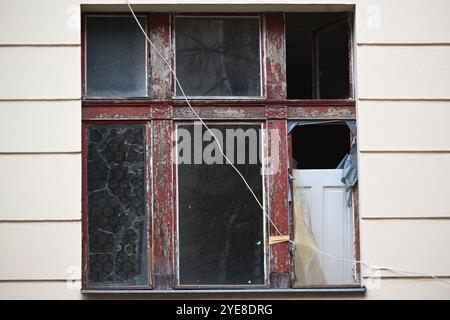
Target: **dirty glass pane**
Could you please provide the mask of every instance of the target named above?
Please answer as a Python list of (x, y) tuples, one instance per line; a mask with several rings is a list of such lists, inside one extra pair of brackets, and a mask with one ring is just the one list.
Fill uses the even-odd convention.
[[(114, 17), (108, 16), (88, 16), (86, 19), (86, 96), (92, 98), (118, 98), (143, 97), (147, 95), (146, 84), (146, 40), (133, 17), (127, 16), (118, 16)], [(143, 17), (139, 17), (141, 24), (145, 27), (147, 20)]]
[[(223, 18), (177, 17), (175, 21), (176, 65), (177, 76), (187, 96), (261, 96), (259, 21), (258, 17), (227, 17)], [(178, 86), (175, 94), (180, 97), (182, 94)]]
[[(178, 227), (179, 237), (178, 245), (179, 283), (183, 285), (249, 285), (264, 284), (265, 273), (264, 268), (264, 216), (260, 207), (235, 171), (225, 161), (202, 126), (186, 124), (177, 126), (178, 146), (177, 176), (178, 184)], [(223, 136), (224, 150), (246, 179), (262, 204), (263, 201), (263, 180), (259, 155), (260, 134), (258, 125), (210, 125), (216, 136)], [(234, 138), (231, 134), (237, 134), (238, 138)], [(246, 138), (242, 133), (248, 134)], [(233, 150), (233, 155), (228, 153)]]
[(87, 158), (88, 228), (88, 279), (89, 285), (138, 285), (148, 283), (147, 268), (147, 215), (146, 204), (145, 125), (89, 125), (87, 136), (88, 151)]

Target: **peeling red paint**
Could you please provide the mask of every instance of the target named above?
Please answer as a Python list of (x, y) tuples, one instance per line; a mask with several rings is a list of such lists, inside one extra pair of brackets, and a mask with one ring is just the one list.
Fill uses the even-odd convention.
[(153, 267), (154, 273), (154, 289), (168, 289), (173, 288), (174, 264), (174, 250), (173, 246), (174, 228), (174, 206), (172, 156), (172, 120), (154, 120), (153, 123), (153, 221), (153, 245), (154, 263)]
[[(172, 94), (171, 89), (171, 81), (172, 77), (170, 69), (154, 48), (150, 46), (149, 50), (150, 54), (149, 75), (149, 94), (151, 99), (160, 100), (170, 99)], [(171, 34), (170, 15), (166, 13), (154, 13), (149, 15), (149, 37), (158, 51), (162, 54), (164, 58), (167, 62), (171, 63), (171, 49), (170, 42)]]
[[(278, 229), (283, 235), (289, 235), (289, 221), (288, 198), (288, 189), (287, 154), (287, 134), (286, 121), (282, 120), (268, 120), (267, 125), (269, 137), (269, 159), (273, 152), (278, 152), (278, 158), (277, 167), (272, 176), (269, 176), (269, 211), (271, 218)], [(272, 273), (289, 273), (290, 269), (290, 256), (288, 243), (280, 243), (271, 246), (271, 269)], [(270, 229), (271, 235), (279, 235), (272, 225)], [(270, 139), (275, 139), (278, 138), (279, 144), (274, 144), (270, 143)], [(278, 146), (275, 150), (270, 149), (272, 145)], [(273, 137), (272, 132), (279, 135), (279, 137)]]
[(286, 61), (284, 29), (284, 17), (283, 13), (266, 13), (266, 56), (267, 88), (267, 98), (272, 99), (284, 99), (286, 96), (286, 68), (285, 61)]
[[(175, 142), (172, 138), (173, 129), (177, 120), (196, 120), (195, 116), (183, 100), (172, 99), (173, 82), (170, 70), (153, 49), (149, 48), (148, 66), (149, 66), (148, 85), (149, 99), (131, 100), (88, 100), (82, 102), (83, 134), (88, 121), (111, 123), (123, 121), (147, 123), (149, 142), (149, 184), (152, 200), (151, 204), (152, 214), (149, 221), (151, 236), (149, 242), (150, 252), (149, 257), (154, 289), (172, 289), (177, 287), (175, 283), (176, 265), (175, 255), (176, 245), (176, 180), (172, 154)], [(276, 226), (283, 235), (289, 235), (292, 229), (289, 224), (287, 159), (288, 155), (288, 146), (286, 134), (286, 119), (356, 119), (355, 102), (351, 100), (286, 100), (286, 77), (284, 19), (283, 13), (265, 13), (265, 33), (262, 42), (266, 44), (265, 51), (265, 73), (263, 77), (264, 91), (268, 99), (242, 100), (192, 100), (192, 105), (201, 117), (208, 120), (263, 120), (269, 133), (267, 140), (275, 138), (270, 133), (270, 129), (276, 129), (280, 139), (275, 149), (268, 148), (269, 158), (274, 152), (278, 153), (278, 167), (274, 175), (268, 176), (266, 180), (268, 213)], [(292, 266), (288, 243), (279, 243), (268, 248), (270, 286), (274, 288), (290, 288)], [(149, 17), (148, 34), (155, 46), (162, 52), (165, 59), (172, 63), (171, 42), (171, 15), (167, 13), (151, 13)], [(87, 244), (85, 228), (83, 234), (83, 285), (85, 288), (85, 275)], [(86, 222), (86, 199), (83, 195), (83, 226)], [(85, 186), (86, 167), (83, 159), (83, 187)], [(269, 225), (270, 235), (277, 235), (273, 227)], [(86, 145), (83, 139), (83, 158), (85, 160)], [(82, 53), (85, 47), (82, 41)], [(84, 54), (82, 62), (84, 68)]]

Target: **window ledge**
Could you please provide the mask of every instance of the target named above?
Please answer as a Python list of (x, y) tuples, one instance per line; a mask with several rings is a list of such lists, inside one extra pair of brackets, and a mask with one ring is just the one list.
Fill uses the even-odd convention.
[(169, 294), (167, 295), (176, 294), (220, 294), (233, 293), (270, 294), (353, 294), (365, 294), (367, 288), (363, 287), (334, 288), (308, 288), (286, 289), (204, 289), (198, 290), (194, 289), (172, 290), (123, 290), (119, 289), (105, 290), (81, 290), (81, 293), (86, 295), (97, 294)]

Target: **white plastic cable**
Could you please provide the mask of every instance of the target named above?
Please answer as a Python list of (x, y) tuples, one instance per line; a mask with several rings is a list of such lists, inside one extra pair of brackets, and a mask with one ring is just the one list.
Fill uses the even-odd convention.
[(450, 282), (435, 275), (431, 274), (416, 272), (408, 271), (390, 267), (384, 267), (373, 265), (370, 264), (363, 261), (341, 258), (335, 256), (327, 253), (315, 247), (314, 246), (313, 250), (325, 256), (339, 261), (350, 262), (354, 264), (359, 264), (373, 270), (386, 271), (390, 271), (390, 272), (407, 274), (414, 275), (422, 276), (432, 278), (445, 284), (450, 285)]
[(218, 146), (220, 152), (223, 156), (228, 164), (232, 167), (242, 180), (254, 198), (268, 220), (278, 234), (283, 235), (267, 213), (263, 205), (259, 200), (245, 178), (242, 174), (234, 165), (225, 154), (221, 145), (219, 141), (212, 131), (195, 110), (192, 106), (187, 97), (181, 84), (176, 75), (176, 74), (171, 65), (164, 57), (160, 51), (156, 47), (150, 39), (135, 14), (132, 8), (129, 0), (126, 0), (128, 7), (140, 29), (148, 42), (162, 60), (167, 66), (172, 74), (176, 82), (180, 89), (184, 99), (188, 106), (195, 116), (207, 130), (211, 135), (214, 139)]
[[(270, 223), (278, 234), (282, 236), (282, 234), (270, 217), (243, 175), (234, 165), (225, 154), (219, 141), (212, 131), (192, 106), (183, 89), (171, 65), (164, 57), (152, 42), (136, 16), (132, 8), (129, 0), (126, 0), (129, 9), (140, 29), (148, 42), (162, 60), (167, 66), (175, 79), (176, 83), (179, 87), (184, 99), (188, 106), (195, 116), (208, 131), (217, 143), (219, 150), (227, 162), (240, 177), (260, 207)], [(431, 274), (408, 271), (389, 267), (382, 267), (369, 264), (363, 261), (342, 258), (331, 255), (317, 248), (313, 248), (316, 252), (333, 259), (339, 261), (349, 262), (362, 265), (373, 270), (388, 271), (392, 272), (422, 276), (432, 278), (445, 284), (450, 285), (450, 282), (435, 275)], [(295, 241), (289, 240), (289, 243), (294, 244)]]

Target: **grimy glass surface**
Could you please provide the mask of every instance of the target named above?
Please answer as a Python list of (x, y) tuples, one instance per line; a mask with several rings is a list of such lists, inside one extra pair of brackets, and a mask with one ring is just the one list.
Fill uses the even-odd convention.
[[(86, 96), (90, 98), (124, 98), (143, 97), (147, 96), (146, 67), (146, 40), (133, 17), (129, 16), (86, 16)], [(138, 19), (144, 27), (146, 24), (146, 20), (143, 16)]]
[(144, 125), (89, 125), (87, 135), (88, 150), (87, 154), (88, 234), (88, 282), (90, 286), (101, 285), (143, 285), (148, 283), (147, 248), (146, 171), (145, 158), (146, 130)]
[[(259, 21), (258, 17), (227, 17), (223, 18), (183, 17), (176, 17), (175, 22), (176, 70), (177, 76), (187, 96), (220, 96), (224, 97), (241, 96), (261, 96), (260, 48)], [(176, 95), (182, 96), (181, 90), (177, 86)]]
[[(233, 168), (227, 164), (220, 153), (216, 154), (212, 151), (211, 142), (205, 134), (205, 128), (199, 125), (177, 125), (178, 147), (177, 175), (178, 209), (178, 245), (179, 285), (251, 285), (264, 284), (265, 275), (264, 266), (264, 216), (262, 210)], [(211, 125), (210, 129), (215, 130), (215, 136), (223, 135), (224, 150), (246, 179), (262, 204), (263, 202), (263, 178), (261, 174), (261, 160), (250, 155), (250, 149), (260, 154), (260, 125)], [(227, 150), (227, 144), (231, 150), (230, 138), (226, 138), (226, 131), (234, 132), (236, 128), (252, 135), (252, 139), (241, 140), (245, 146), (245, 161), (238, 162), (238, 141), (234, 145), (234, 156), (230, 156)], [(212, 163), (204, 157), (195, 163), (181, 163), (181, 158), (187, 159), (186, 154), (192, 154), (192, 160), (199, 155), (196, 148), (206, 155), (210, 153), (222, 160), (223, 164), (219, 162)], [(190, 135), (195, 142), (191, 143), (191, 147), (183, 150), (180, 146), (185, 137)], [(201, 140), (203, 135), (207, 137), (206, 141)]]

